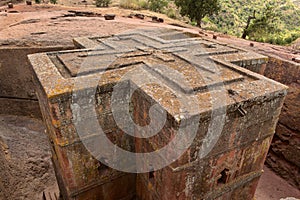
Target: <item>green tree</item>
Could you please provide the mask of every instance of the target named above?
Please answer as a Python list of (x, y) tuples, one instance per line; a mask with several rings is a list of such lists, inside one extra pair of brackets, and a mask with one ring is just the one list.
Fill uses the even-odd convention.
[(249, 28), (251, 21), (251, 20), (255, 19), (255, 11), (254, 9), (253, 16), (249, 16), (248, 18), (246, 27), (244, 29), (242, 37), (243, 39), (247, 39), (246, 38), (249, 33)]
[(204, 17), (208, 15), (212, 15), (218, 13), (218, 12), (220, 9), (220, 7), (219, 0), (175, 0), (175, 4), (179, 7), (180, 7), (180, 13), (185, 16), (187, 16), (192, 20), (196, 21), (198, 26), (201, 27), (201, 22)]
[(260, 15), (256, 17), (250, 25), (251, 26), (247, 27), (244, 33), (251, 39), (253, 40), (257, 40), (260, 38), (264, 37), (268, 37), (277, 33), (280, 32), (281, 21), (280, 18), (280, 13), (278, 10), (278, 5), (277, 5), (273, 2), (268, 2), (262, 10)]

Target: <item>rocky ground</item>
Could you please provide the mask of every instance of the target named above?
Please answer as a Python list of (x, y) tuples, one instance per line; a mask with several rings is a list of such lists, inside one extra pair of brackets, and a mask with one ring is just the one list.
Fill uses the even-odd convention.
[(256, 200), (274, 200), (287, 199), (288, 197), (292, 197), (296, 199), (289, 199), (291, 200), (299, 200), (300, 198), (300, 191), (290, 185), (283, 179), (278, 176), (272, 171), (269, 168), (265, 167), (264, 169), (264, 173), (260, 179), (256, 192), (255, 197)]
[(51, 155), (47, 138), (45, 134), (45, 129), (42, 121), (37, 120), (25, 117), (7, 116), (0, 115), (0, 192), (0, 200), (30, 200), (41, 199), (41, 195), (45, 188), (51, 187), (55, 187), (56, 181), (51, 161)]
[[(146, 17), (143, 20), (135, 18), (127, 18), (132, 13), (137, 13), (129, 10), (125, 10), (117, 8), (100, 9), (92, 8), (55, 6), (47, 4), (42, 4), (40, 5), (27, 6), (25, 5), (17, 5), (12, 9), (7, 9), (7, 7), (0, 7), (0, 45), (4, 46), (44, 46), (67, 45), (72, 45), (72, 40), (74, 37), (85, 36), (94, 36), (115, 34), (130, 29), (145, 27), (155, 27), (160, 26), (178, 28), (168, 25), (167, 23), (178, 23), (178, 25), (185, 25), (173, 20), (167, 19), (165, 24), (152, 23), (150, 17)], [(94, 13), (90, 16), (73, 16), (71, 12), (67, 12), (71, 10), (82, 11), (89, 11)], [(112, 21), (105, 21), (103, 15), (111, 13), (116, 14), (116, 19)], [(138, 13), (142, 13), (147, 16), (160, 15), (147, 11), (141, 11)]]
[[(145, 27), (164, 27), (176, 29), (181, 29), (195, 33), (205, 38), (212, 38), (212, 35), (217, 35), (219, 41), (232, 44), (255, 51), (272, 54), (290, 60), (300, 57), (300, 39), (292, 45), (286, 47), (268, 44), (253, 42), (222, 34), (215, 33), (210, 31), (200, 30), (199, 28), (193, 27), (182, 22), (168, 18), (164, 15), (143, 10), (139, 11), (135, 11), (123, 9), (117, 7), (103, 8), (96, 8), (91, 5), (86, 7), (81, 5), (74, 7), (48, 4), (44, 4), (28, 6), (23, 4), (19, 4), (10, 9), (5, 6), (0, 7), (0, 45), (13, 46), (44, 46), (67, 45), (72, 45), (72, 38), (82, 36), (94, 36), (115, 34), (130, 29)], [(76, 16), (69, 12), (70, 10), (83, 11), (87, 11), (92, 12), (92, 15)], [(153, 23), (150, 16), (157, 16), (164, 19), (164, 23)], [(116, 19), (112, 21), (106, 21), (103, 16), (106, 14), (116, 14)], [(134, 18), (127, 18), (131, 14), (137, 13), (145, 15), (145, 19)], [(61, 2), (70, 2), (66, 0)], [(64, 3), (68, 5), (71, 3)]]

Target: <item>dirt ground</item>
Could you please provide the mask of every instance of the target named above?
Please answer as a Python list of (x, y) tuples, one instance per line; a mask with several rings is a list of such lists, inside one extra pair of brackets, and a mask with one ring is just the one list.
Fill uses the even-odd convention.
[[(166, 18), (166, 23), (161, 24), (151, 22), (150, 16), (156, 15), (160, 17), (162, 15), (148, 11), (133, 11), (116, 8), (92, 8), (56, 6), (45, 4), (29, 6), (24, 5), (20, 5), (16, 5), (13, 9), (9, 10), (5, 7), (0, 7), (1, 12), (0, 13), (0, 45), (5, 46), (44, 46), (67, 45), (72, 45), (72, 40), (74, 37), (85, 36), (94, 36), (115, 34), (130, 29), (145, 27), (154, 27), (161, 26), (180, 29), (180, 27), (172, 26), (168, 25), (167, 23), (179, 23), (182, 27), (183, 24)], [(84, 11), (89, 11), (102, 16), (96, 17), (87, 17), (83, 16), (69, 17), (70, 13), (69, 10)], [(125, 17), (132, 13), (142, 13), (147, 16), (144, 20)], [(105, 21), (103, 15), (108, 14), (116, 14), (116, 19), (112, 21)], [(13, 10), (18, 13), (9, 13)]]
[(260, 179), (256, 192), (255, 196), (256, 200), (276, 200), (285, 199), (288, 197), (292, 197), (296, 199), (300, 199), (300, 191), (290, 185), (283, 179), (278, 176), (272, 171), (269, 168), (265, 167), (264, 169), (264, 173)]
[[(300, 57), (300, 39), (292, 45), (286, 47), (249, 41), (231, 36), (204, 30), (197, 28), (176, 20), (170, 19), (164, 15), (145, 10), (135, 11), (125, 9), (121, 9), (117, 7), (103, 8), (95, 8), (93, 5), (83, 6), (78, 3), (74, 7), (70, 7), (72, 1), (66, 0), (60, 0), (68, 6), (45, 4), (35, 5), (29, 6), (22, 4), (15, 5), (13, 9), (9, 9), (5, 6), (0, 7), (0, 46), (45, 46), (68, 45), (72, 45), (72, 38), (82, 36), (92, 36), (109, 35), (122, 32), (130, 29), (146, 27), (162, 27), (182, 30), (191, 32), (198, 33), (200, 37), (212, 39), (212, 35), (218, 35), (218, 41), (231, 44), (258, 52), (272, 54), (290, 60)], [(99, 16), (90, 17), (84, 16), (70, 16), (70, 10), (83, 11), (89, 11)], [(145, 19), (127, 18), (131, 13), (140, 13), (145, 15)], [(164, 23), (153, 23), (150, 16), (157, 16), (164, 19)], [(106, 14), (116, 14), (116, 19), (112, 21), (106, 21), (103, 16)], [(255, 46), (249, 46), (251, 42)]]

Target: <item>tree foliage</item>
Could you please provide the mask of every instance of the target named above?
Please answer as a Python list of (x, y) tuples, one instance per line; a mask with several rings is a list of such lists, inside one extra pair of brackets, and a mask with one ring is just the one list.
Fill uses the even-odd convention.
[(246, 32), (249, 38), (255, 40), (259, 38), (271, 35), (280, 32), (280, 26), (281, 22), (280, 17), (280, 13), (278, 10), (278, 5), (277, 5), (273, 3), (267, 3), (258, 17), (256, 17), (247, 29)]
[(168, 0), (148, 0), (149, 5), (149, 9), (155, 12), (162, 12), (168, 4)]
[(201, 22), (204, 17), (208, 15), (212, 15), (218, 13), (218, 12), (220, 9), (220, 5), (218, 0), (175, 0), (175, 4), (181, 9), (180, 12), (182, 15), (187, 16), (192, 20), (194, 20), (198, 23), (196, 24), (201, 27)]

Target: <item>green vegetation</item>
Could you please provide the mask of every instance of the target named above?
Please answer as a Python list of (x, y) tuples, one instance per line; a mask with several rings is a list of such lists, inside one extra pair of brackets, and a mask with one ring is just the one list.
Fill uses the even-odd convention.
[(168, 0), (148, 0), (149, 5), (149, 9), (155, 12), (161, 12), (165, 9), (168, 4)]
[(180, 13), (185, 16), (188, 16), (192, 21), (196, 21), (198, 26), (201, 27), (201, 23), (203, 18), (208, 15), (217, 14), (220, 9), (219, 1), (217, 0), (204, 0), (206, 1), (200, 0), (175, 0), (175, 4), (179, 7), (180, 7)]
[(280, 21), (280, 12), (276, 9), (278, 9), (278, 6), (273, 4), (267, 3), (264, 8), (263, 8), (260, 16), (256, 17), (254, 17), (254, 20), (247, 29), (244, 29), (244, 38), (248, 37), (253, 40), (259, 40), (263, 37), (267, 37), (271, 35), (278, 34), (280, 33), (281, 22)]
[(108, 6), (111, 2), (111, 0), (96, 0), (96, 7), (108, 7)]
[(136, 10), (144, 9), (148, 9), (149, 5), (147, 0), (120, 0), (120, 7), (122, 8)]
[[(166, 13), (168, 9), (169, 8), (167, 8), (170, 2), (170, 0), (120, 0), (120, 6), (121, 8), (137, 10), (144, 9), (148, 9), (155, 12), (163, 13), (168, 14)], [(172, 13), (169, 14), (171, 15), (173, 14)], [(174, 13), (173, 16), (174, 14), (173, 18), (175, 15)], [(171, 12), (173, 11), (174, 10), (170, 11)]]
[[(169, 18), (178, 19), (184, 21), (189, 21), (190, 24), (199, 26), (203, 25), (203, 28), (240, 37), (244, 36), (247, 39), (256, 41), (282, 45), (289, 44), (300, 37), (300, 0), (254, 0), (250, 1), (240, 0), (208, 0), (204, 1), (200, 0), (120, 0), (120, 7), (137, 10), (142, 9), (147, 9), (166, 14)], [(104, 0), (95, 0), (98, 1), (106, 1)]]
[(248, 16), (253, 16), (253, 12), (256, 10), (255, 19), (251, 20), (248, 30), (246, 30), (247, 38), (252, 40), (282, 45), (290, 43), (296, 39), (300, 34), (299, 21), (300, 23), (300, 8), (295, 5), (291, 0), (267, 0), (263, 1), (259, 0), (248, 1), (240, 0), (220, 0), (221, 10), (218, 15), (214, 15), (210, 17), (205, 17), (203, 21), (208, 29), (241, 37), (247, 24)]

